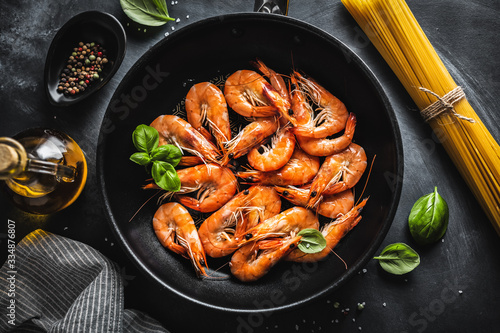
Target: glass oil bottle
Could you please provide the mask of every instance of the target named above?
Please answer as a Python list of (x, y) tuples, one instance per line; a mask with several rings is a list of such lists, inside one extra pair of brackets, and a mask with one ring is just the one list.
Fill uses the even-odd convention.
[(0, 179), (4, 180), (4, 191), (15, 206), (27, 212), (37, 214), (50, 214), (65, 208), (76, 200), (85, 186), (87, 175), (87, 164), (84, 154), (76, 142), (66, 134), (57, 130), (37, 128), (24, 131), (11, 138), (4, 137), (0, 138)]

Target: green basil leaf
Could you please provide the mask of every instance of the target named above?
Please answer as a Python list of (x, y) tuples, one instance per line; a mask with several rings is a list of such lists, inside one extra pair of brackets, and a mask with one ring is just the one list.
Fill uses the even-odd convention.
[(405, 274), (411, 271), (417, 267), (420, 263), (420, 258), (417, 252), (404, 243), (395, 243), (391, 244), (384, 248), (380, 255), (373, 258), (378, 260), (382, 268), (386, 271), (392, 274), (399, 275)]
[(169, 21), (173, 21), (175, 19), (170, 17), (168, 13), (166, 1), (164, 0), (120, 0), (121, 6), (124, 12), (129, 18), (138, 23), (149, 26), (160, 26), (164, 24)]
[(181, 183), (177, 173), (174, 167), (170, 164), (166, 162), (160, 161), (154, 161), (151, 172), (154, 180), (157, 185), (166, 191), (175, 192), (180, 190)]
[(302, 252), (307, 253), (317, 253), (322, 251), (326, 246), (326, 240), (321, 232), (315, 229), (311, 228), (307, 228), (300, 231), (297, 235), (302, 237), (299, 242), (298, 247)]
[(177, 166), (181, 159), (182, 155), (182, 151), (177, 147), (173, 145), (164, 145), (154, 149), (151, 153), (151, 159), (154, 161), (163, 161), (167, 162), (173, 166)]
[(425, 245), (435, 242), (443, 236), (447, 229), (449, 217), (449, 210), (446, 202), (437, 191), (437, 187), (435, 187), (434, 192), (423, 196), (416, 201), (409, 215), (408, 222), (411, 235), (418, 244)]
[(151, 159), (148, 153), (144, 152), (136, 152), (130, 156), (130, 160), (140, 165), (144, 165), (142, 166), (149, 164), (151, 161)]
[(159, 142), (159, 134), (157, 130), (153, 127), (142, 124), (137, 126), (132, 135), (132, 139), (135, 147), (141, 152), (149, 153), (158, 146)]

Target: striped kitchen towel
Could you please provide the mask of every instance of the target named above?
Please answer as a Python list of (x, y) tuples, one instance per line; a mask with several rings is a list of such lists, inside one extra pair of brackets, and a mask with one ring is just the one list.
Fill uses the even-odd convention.
[(133, 332), (141, 333), (169, 332), (153, 319), (139, 311), (124, 309), (124, 301), (122, 277), (116, 264), (88, 245), (37, 229), (28, 235), (16, 245), (14, 256), (8, 258), (0, 270), (0, 332), (106, 332), (110, 333), (121, 332)]

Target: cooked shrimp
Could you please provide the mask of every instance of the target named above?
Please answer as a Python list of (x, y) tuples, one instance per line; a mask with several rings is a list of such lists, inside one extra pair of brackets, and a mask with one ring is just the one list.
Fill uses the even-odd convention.
[[(203, 164), (194, 167), (178, 170), (178, 174), (181, 181), (181, 191), (175, 193), (179, 202), (188, 207), (201, 212), (213, 212), (221, 207), (234, 196), (238, 188), (238, 183), (236, 178), (230, 169), (214, 164)], [(188, 196), (179, 195), (179, 193), (188, 193), (198, 191), (197, 197), (195, 198)]]
[(326, 240), (326, 247), (321, 252), (309, 254), (303, 252), (297, 248), (286, 257), (286, 260), (300, 262), (313, 262), (321, 260), (328, 256), (328, 255), (337, 245), (342, 238), (353, 228), (357, 225), (362, 218), (360, 214), (368, 199), (364, 199), (361, 203), (354, 207), (346, 214), (326, 224), (321, 228), (321, 232)]
[(231, 109), (245, 117), (271, 117), (277, 115), (278, 111), (276, 106), (272, 105), (264, 94), (264, 87), (270, 86), (269, 84), (261, 75), (254, 71), (248, 70), (239, 70), (228, 77), (225, 83), (224, 93), (227, 103)]
[(249, 189), (249, 195), (248, 206), (244, 208), (245, 217), (240, 224), (237, 225), (235, 235), (236, 240), (240, 240), (245, 234), (247, 230), (268, 219), (280, 213), (281, 209), (281, 202), (280, 197), (273, 187), (265, 186), (254, 186)]
[(361, 177), (365, 170), (367, 165), (367, 158), (364, 149), (355, 143), (351, 143), (346, 149), (339, 153), (326, 157), (317, 174), (312, 181), (309, 196), (309, 206), (314, 207), (321, 201), (324, 194), (331, 194), (338, 193), (347, 189), (354, 187)]
[(307, 78), (295, 71), (293, 75), (297, 76), (300, 87), (312, 101), (314, 104), (318, 105), (318, 112), (315, 116), (311, 115), (311, 119), (307, 124), (294, 127), (294, 132), (297, 136), (319, 138), (323, 138), (337, 133), (344, 129), (348, 117), (348, 113), (346, 107), (341, 101), (311, 78)]
[[(354, 205), (354, 195), (352, 190), (349, 189), (339, 193), (330, 195), (324, 195), (323, 199), (315, 209), (318, 214), (330, 218), (336, 218), (347, 213)], [(279, 195), (280, 195), (292, 203), (307, 208), (309, 196), (309, 188), (299, 188), (291, 186), (285, 187), (276, 186), (275, 188)]]
[(315, 213), (310, 210), (303, 207), (295, 206), (280, 213), (270, 218), (248, 230), (244, 238), (240, 243), (241, 244), (258, 240), (269, 238), (292, 236), (292, 237), (302, 230), (308, 228), (319, 229), (319, 221)]
[(231, 258), (230, 265), (231, 273), (241, 281), (246, 282), (256, 281), (263, 276), (268, 273), (270, 269), (274, 266), (283, 258), (296, 248), (301, 238), (300, 236), (296, 236), (285, 239), (275, 240), (265, 240), (257, 242), (248, 243), (236, 251)]
[(302, 185), (311, 181), (317, 173), (320, 165), (319, 158), (315, 156), (311, 156), (296, 147), (290, 159), (283, 167), (275, 171), (264, 172), (260, 171), (246, 171), (238, 172), (235, 174), (246, 182), (255, 183), (262, 185), (276, 185), (280, 186), (295, 185)]
[[(189, 123), (209, 140), (213, 140), (213, 136), (220, 150), (224, 148), (224, 142), (229, 141), (231, 137), (231, 131), (228, 112), (227, 105), (224, 95), (218, 87), (209, 82), (201, 82), (192, 86), (186, 96), (185, 103), (185, 107)], [(208, 124), (209, 131), (203, 127)]]
[(158, 130), (160, 137), (160, 145), (168, 144), (172, 144), (178, 147), (179, 149), (184, 150), (211, 162), (217, 162), (219, 157), (219, 152), (215, 146), (186, 121), (179, 117), (172, 115), (160, 115), (149, 125)]
[(343, 135), (335, 138), (313, 138), (307, 137), (297, 136), (297, 140), (300, 147), (306, 152), (311, 155), (318, 156), (327, 156), (338, 153), (346, 148), (351, 143), (354, 133), (356, 122), (356, 116), (352, 113), (350, 113)]
[(192, 262), (195, 271), (198, 276), (207, 276), (205, 271), (206, 263), (206, 258), (203, 246), (201, 242), (194, 222), (190, 214), (180, 203), (170, 202), (160, 206), (153, 217), (153, 227), (156, 235), (162, 245), (170, 250), (187, 258)]
[(258, 187), (254, 186), (237, 194), (222, 207), (207, 218), (201, 225), (198, 232), (206, 254), (212, 257), (222, 257), (230, 254), (236, 250), (238, 246), (238, 242), (235, 238), (236, 229), (240, 228), (239, 224), (243, 223), (245, 218), (244, 211), (249, 204), (254, 195), (260, 191)]
[(278, 128), (278, 123), (274, 117), (269, 118), (257, 118), (249, 124), (227, 143), (225, 152), (221, 164), (226, 165), (232, 159), (236, 159), (248, 153), (253, 148), (261, 143), (268, 137), (275, 133)]
[(279, 92), (274, 89), (272, 85), (267, 82), (259, 73), (249, 70), (239, 70), (228, 77), (225, 83), (224, 94), (229, 107), (244, 117), (270, 117), (280, 115), (294, 124), (294, 120), (290, 118), (290, 102), (282, 97)]
[(289, 126), (287, 126), (279, 129), (277, 133), (272, 136), (269, 145), (264, 145), (258, 146), (249, 151), (247, 156), (248, 162), (254, 169), (262, 171), (273, 171), (281, 168), (288, 162), (292, 155), (295, 147), (295, 137), (292, 133)]
[[(216, 164), (201, 164), (193, 167), (177, 170), (177, 173), (181, 182), (181, 187), (179, 191), (175, 192), (167, 192), (161, 196), (162, 199), (176, 197), (180, 203), (192, 209), (202, 212), (213, 212), (221, 207), (234, 196), (238, 188), (238, 182), (232, 171), (228, 168), (220, 166)], [(160, 189), (156, 184), (147, 184), (143, 189)], [(197, 192), (196, 198), (185, 194)]]

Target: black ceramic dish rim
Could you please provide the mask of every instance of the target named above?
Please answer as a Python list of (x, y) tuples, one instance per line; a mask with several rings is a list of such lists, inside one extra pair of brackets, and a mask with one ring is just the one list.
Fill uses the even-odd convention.
[[(395, 112), (379, 80), (364, 61), (346, 45), (328, 32), (304, 22), (287, 16), (265, 13), (234, 13), (207, 18), (193, 23), (178, 30), (173, 34), (167, 36), (152, 47), (142, 56), (137, 61), (126, 74), (116, 89), (111, 100), (122, 88), (134, 74), (135, 70), (148, 63), (150, 57), (172, 39), (183, 39), (183, 33), (200, 26), (209, 25), (213, 22), (222, 21), (226, 19), (241, 19), (285, 21), (317, 35), (333, 43), (348, 56), (350, 60), (357, 64), (359, 68), (376, 90), (381, 101), (384, 106), (392, 128), (392, 135), (395, 141), (397, 173), (394, 184), (393, 197), (386, 220), (377, 236), (373, 241), (372, 248), (351, 267), (348, 273), (344, 274), (339, 280), (321, 291), (299, 301), (266, 309), (246, 308), (235, 308), (223, 307), (203, 302), (178, 291), (165, 283), (145, 266), (133, 252), (128, 242), (119, 230), (119, 226), (114, 219), (109, 201), (105, 192), (105, 181), (103, 173), (103, 159), (98, 157), (103, 155), (103, 146), (99, 145), (96, 154), (97, 158), (96, 167), (101, 196), (106, 212), (106, 217), (111, 225), (113, 233), (128, 256), (147, 278), (153, 281), (181, 298), (211, 309), (232, 313), (258, 313), (288, 310), (302, 306), (337, 289), (351, 278), (356, 272), (360, 271), (373, 256), (375, 252), (380, 246), (391, 226), (400, 200), (404, 168), (403, 147), (401, 135)], [(103, 142), (105, 133), (101, 127), (98, 142)], [(105, 114), (111, 109), (109, 105)]]
[[(51, 43), (48, 50), (45, 62), (44, 71), (44, 85), (45, 93), (51, 105), (56, 106), (68, 106), (73, 105), (87, 98), (95, 93), (108, 83), (111, 78), (112, 78), (119, 68), (125, 56), (127, 40), (125, 31), (119, 20), (111, 14), (106, 12), (92, 10), (79, 13), (71, 18), (58, 30)], [(86, 18), (87, 17), (92, 17), (94, 21), (99, 18), (106, 20), (117, 27), (112, 32), (117, 39), (119, 48), (117, 51), (117, 57), (114, 61), (113, 67), (109, 73), (104, 79), (90, 89), (84, 95), (74, 97), (70, 100), (58, 102), (51, 97), (49, 89), (48, 74), (51, 67), (51, 60), (54, 54), (57, 44), (64, 36), (68, 31), (70, 27)]]

